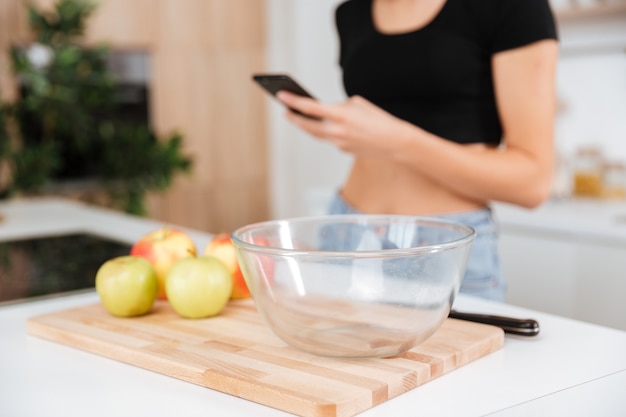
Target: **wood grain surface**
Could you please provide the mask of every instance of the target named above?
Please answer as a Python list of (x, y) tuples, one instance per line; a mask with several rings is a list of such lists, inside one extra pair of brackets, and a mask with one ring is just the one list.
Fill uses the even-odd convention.
[(153, 371), (305, 417), (349, 417), (364, 411), (501, 348), (504, 340), (502, 329), (490, 326), (450, 319), (428, 340), (403, 354), (391, 358), (342, 360), (312, 355), (289, 347), (272, 332), (257, 312), (252, 300), (231, 301), (221, 315), (208, 319), (192, 320), (180, 318), (165, 301), (158, 301), (150, 314), (135, 318), (116, 318), (107, 313), (100, 303), (30, 318), (26, 327), (30, 334)]

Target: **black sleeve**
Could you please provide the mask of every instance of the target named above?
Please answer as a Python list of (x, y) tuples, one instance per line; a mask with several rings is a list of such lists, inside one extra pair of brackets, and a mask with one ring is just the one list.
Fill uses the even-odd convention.
[(335, 11), (335, 23), (337, 35), (339, 42), (339, 51), (338, 62), (340, 66), (343, 66), (343, 46), (345, 38), (345, 30), (347, 26), (346, 19), (350, 12), (347, 10), (350, 6), (347, 1), (338, 5)]
[(490, 2), (493, 8), (492, 13), (491, 53), (494, 53), (527, 45), (540, 40), (549, 39), (558, 39), (556, 23), (551, 9), (548, 0), (496, 0)]

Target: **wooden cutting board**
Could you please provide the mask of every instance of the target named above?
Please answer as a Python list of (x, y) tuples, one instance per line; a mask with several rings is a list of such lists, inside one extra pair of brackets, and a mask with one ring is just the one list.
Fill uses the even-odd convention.
[(35, 317), (28, 320), (27, 327), (29, 333), (47, 339), (193, 383), (305, 417), (350, 417), (501, 348), (504, 338), (502, 330), (495, 327), (448, 318), (441, 328), (424, 343), (399, 356), (382, 359), (359, 359), (341, 360), (316, 356), (288, 347), (266, 326), (251, 300), (231, 301), (219, 316), (197, 320), (181, 319), (165, 301), (157, 301), (151, 314), (135, 318), (116, 318), (107, 313), (100, 303)]

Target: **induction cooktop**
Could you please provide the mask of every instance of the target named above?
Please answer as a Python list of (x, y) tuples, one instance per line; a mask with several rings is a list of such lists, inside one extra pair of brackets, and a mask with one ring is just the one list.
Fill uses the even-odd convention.
[(128, 255), (131, 247), (130, 245), (102, 237), (86, 233), (76, 233), (63, 235), (0, 242), (0, 304), (26, 301), (48, 296), (62, 295), (74, 292), (91, 290), (95, 288), (95, 276), (98, 269), (106, 260), (117, 256)]

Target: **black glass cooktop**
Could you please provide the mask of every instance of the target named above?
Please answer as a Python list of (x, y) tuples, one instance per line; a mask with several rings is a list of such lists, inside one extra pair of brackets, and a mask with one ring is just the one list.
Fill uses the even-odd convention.
[(44, 296), (59, 295), (80, 290), (94, 289), (95, 285), (95, 275), (102, 263), (115, 256), (127, 255), (130, 250), (130, 245), (86, 233), (0, 242), (0, 304), (24, 301)]

